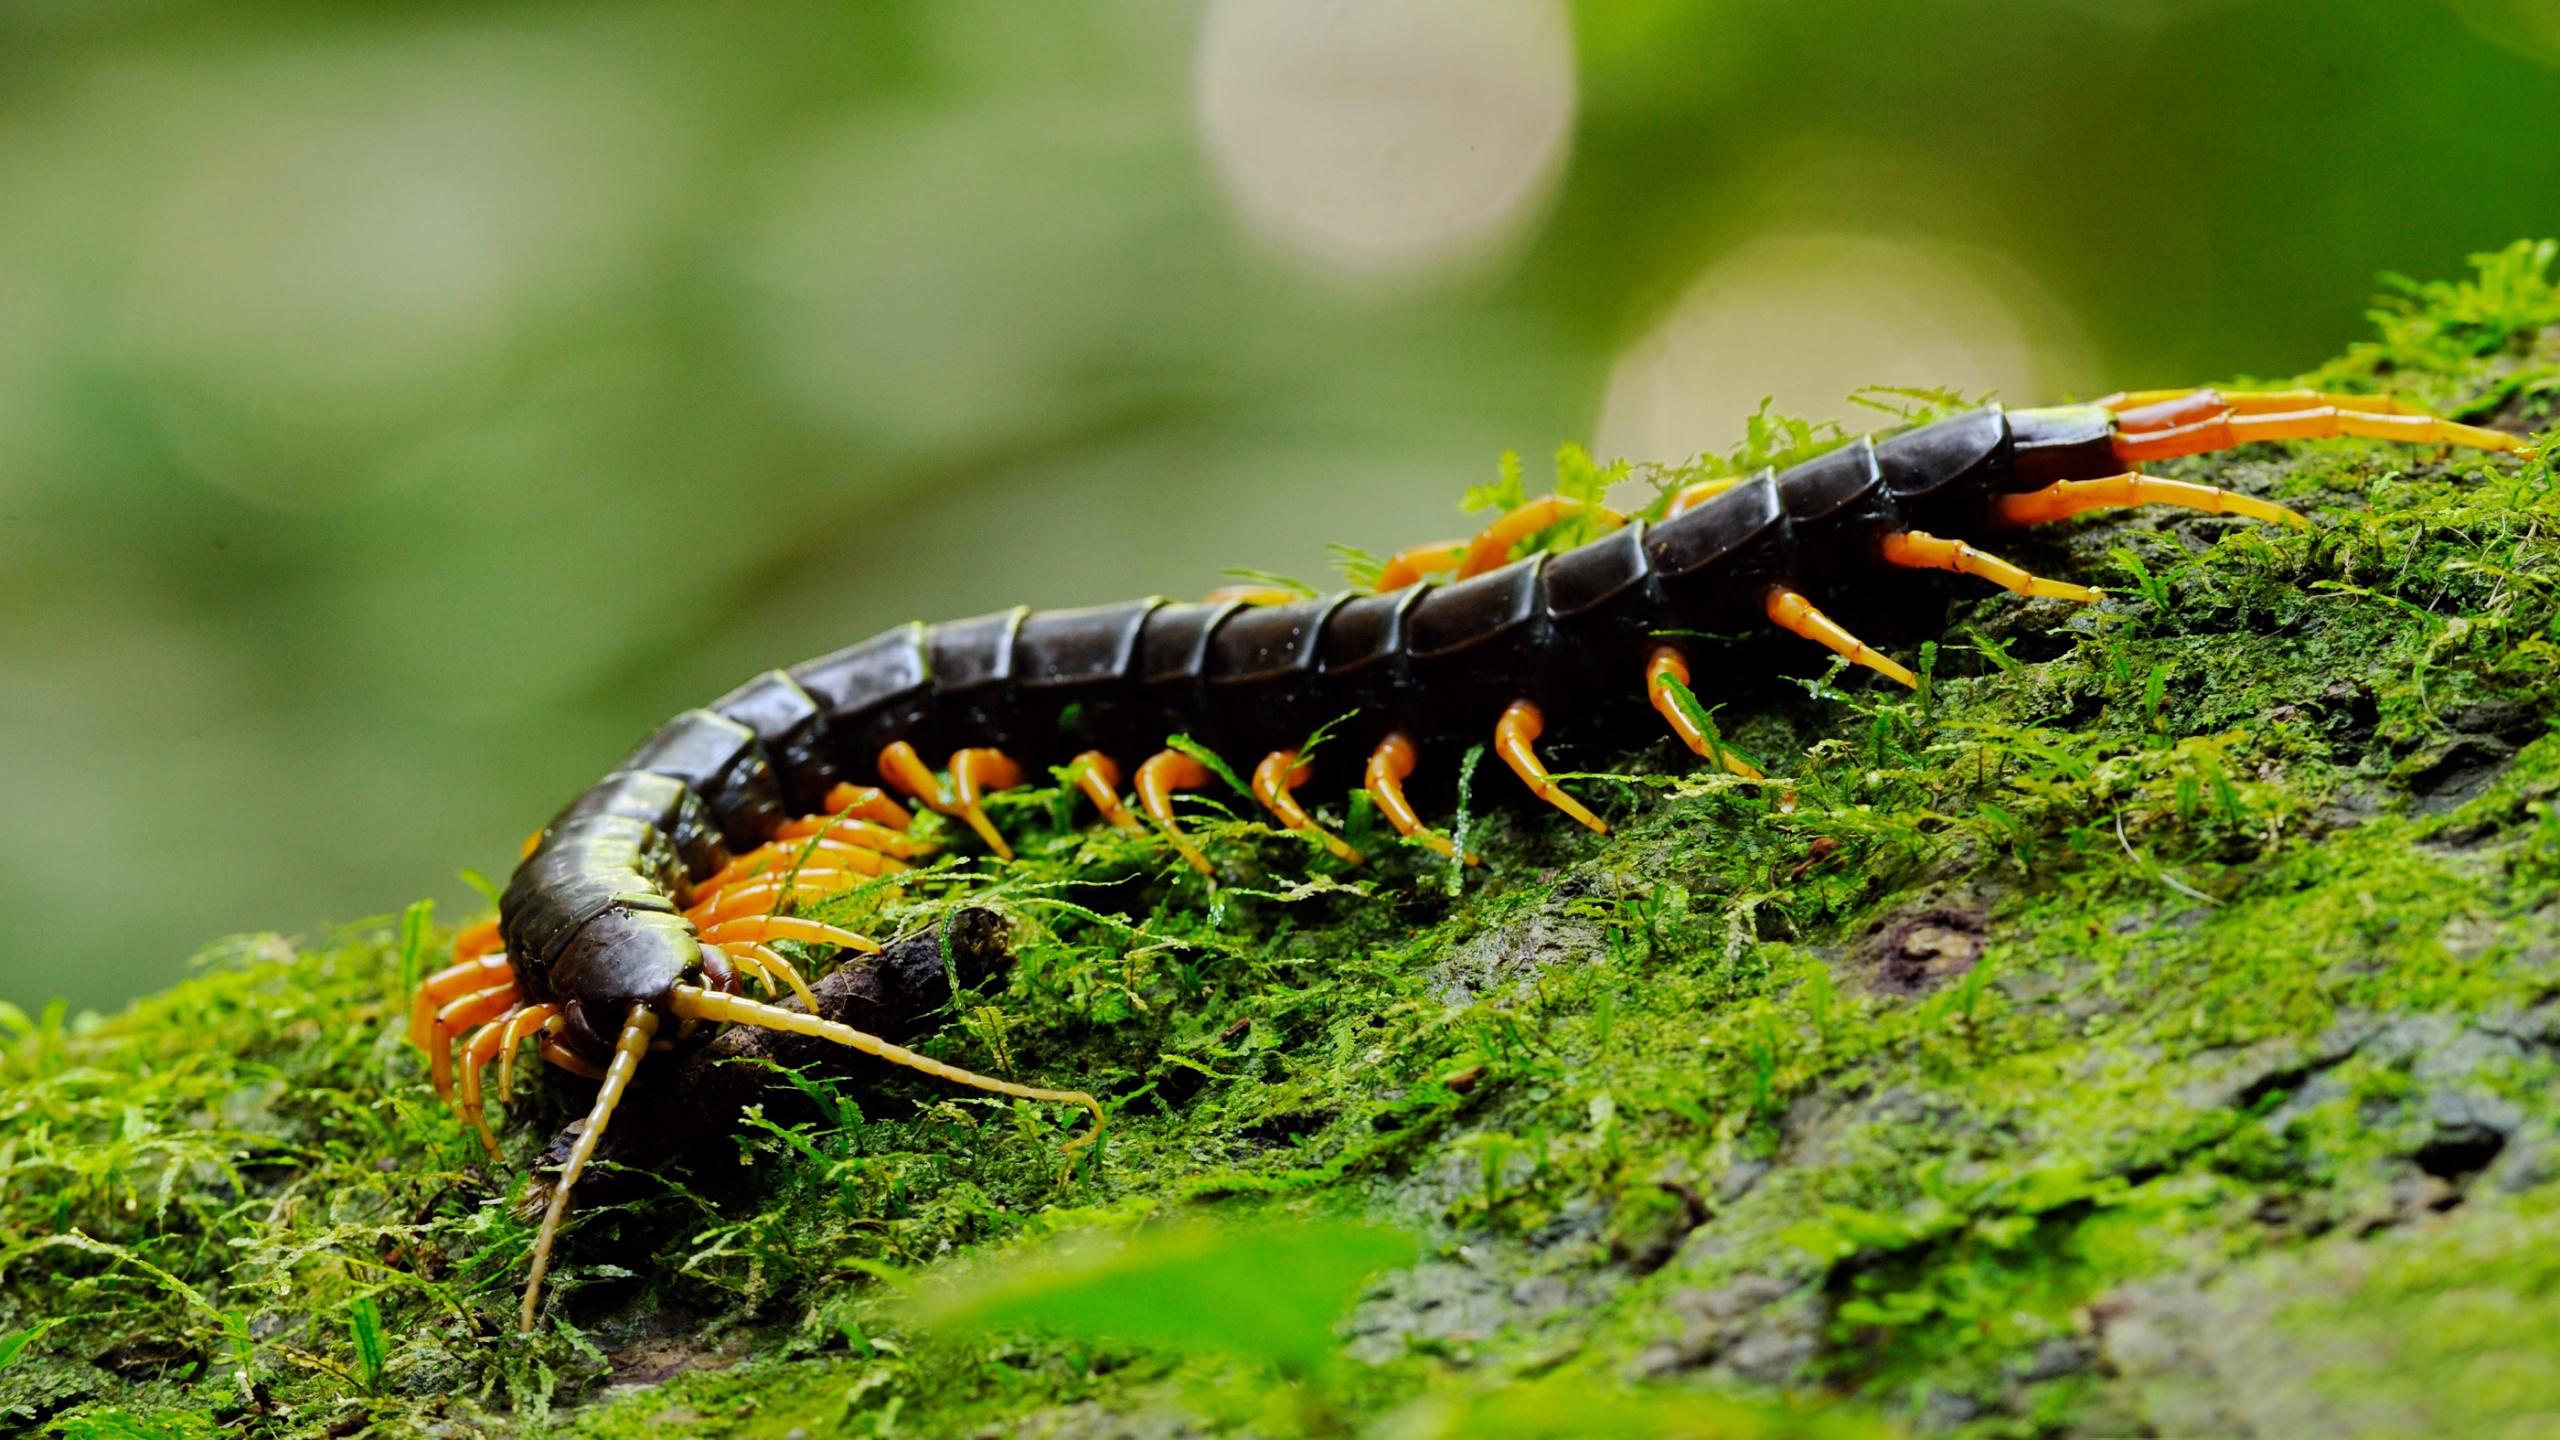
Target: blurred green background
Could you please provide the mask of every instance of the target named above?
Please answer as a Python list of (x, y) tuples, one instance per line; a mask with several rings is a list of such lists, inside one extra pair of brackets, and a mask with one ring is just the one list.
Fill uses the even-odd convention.
[(2308, 365), (2357, 335), (2376, 272), (2449, 273), (2466, 253), (2560, 227), (2560, 7), (2547, 0), (2066, 0), (1959, 3), (1470, 0), (371, 7), (10, 0), (0, 20), (0, 899), (0, 997), (105, 1005), (169, 980), (199, 943), (238, 929), (309, 931), (433, 895), (467, 914), (460, 866), (502, 874), (523, 834), (664, 714), (898, 620), (1206, 589), (1232, 564), (1321, 576), (1330, 539), (1383, 548), (1455, 529), (1454, 498), (1508, 447), (1539, 457), (1565, 439), (1661, 459), (1728, 444), (1758, 398), (1821, 414), (1866, 382), (1992, 388), (2019, 400)]

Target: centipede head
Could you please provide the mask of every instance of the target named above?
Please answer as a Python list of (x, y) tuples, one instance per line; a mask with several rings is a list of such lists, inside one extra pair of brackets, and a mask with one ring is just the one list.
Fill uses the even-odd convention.
[(547, 980), (564, 1021), (560, 1041), (580, 1057), (599, 1067), (609, 1064), (635, 1004), (672, 1019), (669, 1002), (674, 986), (699, 979), (706, 957), (691, 925), (683, 917), (660, 911), (617, 906), (601, 912), (578, 929), (551, 964)]

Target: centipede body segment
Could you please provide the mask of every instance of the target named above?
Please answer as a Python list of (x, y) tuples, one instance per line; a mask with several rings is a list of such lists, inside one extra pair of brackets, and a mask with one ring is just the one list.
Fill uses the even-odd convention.
[[(1979, 411), (1837, 449), (1786, 470), (1689, 486), (1650, 524), (1551, 495), (1499, 518), (1473, 537), (1398, 551), (1371, 590), (1308, 600), (1259, 587), (1199, 604), (1153, 599), (1065, 612), (1016, 609), (938, 625), (910, 625), (745, 685), (665, 724), (533, 837), (490, 925), (472, 927), (416, 994), (409, 1033), (495, 1154), (481, 1076), (494, 1061), (505, 1091), (520, 1046), (601, 1086), (536, 1240), (522, 1323), (532, 1326), (566, 1200), (618, 1100), (655, 1052), (687, 1044), (707, 1025), (742, 1024), (814, 1035), (991, 1094), (1087, 1109), (1098, 1133), (1103, 1111), (1091, 1095), (982, 1076), (742, 992), (808, 996), (806, 981), (772, 942), (876, 950), (869, 938), (789, 912), (794, 905), (897, 879), (933, 849), (897, 795), (956, 820), (997, 864), (1012, 853), (983, 801), (1056, 767), (1113, 827), (1159, 837), (1176, 867), (1214, 878), (1218, 860), (1182, 827), (1177, 797), (1221, 782), (1175, 735), (1253, 763), (1252, 799), (1345, 865), (1367, 858), (1310, 812), (1301, 793), (1360, 785), (1396, 833), (1454, 860), (1459, 854), (1405, 793), (1416, 773), (1486, 744), (1535, 797), (1597, 832), (1608, 824), (1547, 767), (1540, 743), (1644, 701), (1690, 750), (1741, 777), (1760, 772), (1719, 745), (1691, 707), (1723, 681), (1684, 635), (1777, 627), (1901, 685), (1916, 677), (1824, 613), (1821, 603), (1888, 569), (1949, 571), (2029, 596), (2093, 602), (2097, 591), (2033, 574), (1996, 555), (1993, 534), (2107, 507), (2160, 504), (2289, 524), (2302, 518), (2265, 500), (2139, 472), (2138, 463), (2259, 440), (2349, 435), (2524, 453), (2513, 437), (2420, 414), (2384, 397), (2197, 390), (2128, 393), (2086, 406)], [(1570, 517), (1614, 528), (1579, 548), (1510, 559), (1518, 544)], [(1323, 755), (1299, 753), (1320, 727), (1330, 730)]]

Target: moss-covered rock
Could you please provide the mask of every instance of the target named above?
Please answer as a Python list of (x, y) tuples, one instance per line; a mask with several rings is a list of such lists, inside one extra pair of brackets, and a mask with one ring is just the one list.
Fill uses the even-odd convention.
[[(543, 1330), (514, 1333), (534, 1157), (582, 1098), (571, 1082), (520, 1082), (498, 1166), (438, 1103), (401, 1035), (405, 991), (441, 942), (424, 915), (307, 947), (263, 937), (212, 951), (199, 977), (111, 1019), (11, 1012), (0, 1121), (0, 1425), (78, 1436), (246, 1433), (925, 1434), (2538, 1435), (2560, 1420), (2560, 921), (2560, 490), (2549, 465), (2343, 442), (2237, 452), (2176, 469), (2311, 512), (2307, 531), (2150, 511), (2021, 538), (2017, 559), (2111, 586), (2088, 610), (1921, 581), (1836, 606), (1926, 672), (1916, 697), (1810, 667), (1800, 649), (1738, 639), (1700, 681), (1728, 737), (1779, 779), (1710, 775), (1671, 745), (1565, 757), (1618, 827), (1605, 838), (1460, 786), (1476, 871), (1397, 844), (1357, 803), (1339, 818), (1375, 862), (1355, 871), (1235, 810), (1198, 826), (1226, 881), (1212, 893), (1150, 841), (1071, 825), (1057, 790), (1004, 797), (1018, 864), (958, 860), (836, 909), (875, 929), (920, 929), (968, 905), (1007, 917), (1011, 967), (957, 1004), (925, 1048), (961, 1064), (1104, 1094), (1114, 1119), (1101, 1153), (1058, 1161), (1076, 1118), (866, 1072), (826, 1073), (582, 1204)], [(2471, 281), (2415, 288), (2380, 315), (2382, 335), (2310, 378), (2535, 430), (2560, 391), (2560, 308), (2545, 245), (2488, 257)]]

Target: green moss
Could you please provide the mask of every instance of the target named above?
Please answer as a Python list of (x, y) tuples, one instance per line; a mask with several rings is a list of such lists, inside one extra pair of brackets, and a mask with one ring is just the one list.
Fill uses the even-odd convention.
[[(1114, 1125), (1101, 1154), (1060, 1175), (1074, 1116), (901, 1083), (873, 1093), (817, 1081), (829, 1124), (741, 1126), (721, 1162), (644, 1178), (573, 1226), (547, 1329), (514, 1335), (530, 1161), (578, 1096), (546, 1078), (519, 1088), (496, 1167), (435, 1100), (400, 1036), (407, 989), (441, 943), (421, 914), (310, 946), (262, 938), (221, 947), (189, 982), (109, 1020), (0, 1011), (0, 1415), (70, 1435), (410, 1432), (442, 1423), (576, 1434), (1100, 1433), (1115, 1423), (1261, 1433), (1870, 1435), (1886, 1424), (1980, 1436), (2223, 1430), (2470, 1433), (2553, 1409), (2548, 1238), (2556, 1195), (2552, 895), (2560, 870), (2560, 496), (2549, 466), (2342, 442), (2184, 462), (2179, 471), (2315, 511), (2306, 532), (2151, 513), (2020, 538), (2019, 559), (2112, 587), (2090, 611), (1913, 583), (1858, 621), (1926, 670), (1920, 695), (1889, 694), (1774, 645), (1736, 650), (1736, 673), (1793, 673), (1716, 699), (1722, 732), (1781, 779), (1710, 775), (1670, 745), (1566, 758), (1618, 828), (1604, 839), (1529, 812), (1467, 805), (1468, 872), (1391, 837), (1360, 804), (1336, 818), (1374, 862), (1348, 870), (1221, 793), (1195, 824), (1225, 883), (1207, 889), (1152, 840), (1076, 826), (1062, 786), (1000, 797), (1017, 864), (961, 859), (832, 907), (847, 922), (901, 929), (968, 902), (1012, 917), (1018, 962), (999, 992), (965, 997), (927, 1048), (956, 1062), (1106, 1095)], [(2308, 379), (2539, 427), (2560, 384), (2549, 247), (2518, 247), (2459, 284), (2407, 287), (2372, 342)], [(1419, 1259), (1369, 1281), (1291, 1255), (1291, 1239), (1386, 1227)], [(1763, 416), (1749, 454), (1662, 478), (1673, 484), (1829, 438)], [(1562, 479), (1586, 492), (1615, 474), (1567, 451)]]

